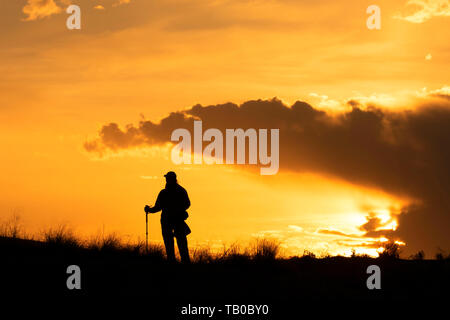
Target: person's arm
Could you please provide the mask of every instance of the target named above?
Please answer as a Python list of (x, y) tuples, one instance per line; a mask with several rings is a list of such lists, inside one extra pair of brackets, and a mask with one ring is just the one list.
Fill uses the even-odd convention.
[(158, 212), (162, 210), (161, 203), (161, 196), (162, 190), (158, 195), (155, 205), (152, 207), (150, 207), (146, 206), (147, 209), (146, 210), (147, 213), (154, 213)]

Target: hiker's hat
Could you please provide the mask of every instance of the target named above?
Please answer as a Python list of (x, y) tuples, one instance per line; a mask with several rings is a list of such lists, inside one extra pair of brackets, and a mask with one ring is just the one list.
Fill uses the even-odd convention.
[(169, 178), (175, 178), (176, 180), (176, 173), (172, 171), (167, 172), (164, 176), (164, 177)]

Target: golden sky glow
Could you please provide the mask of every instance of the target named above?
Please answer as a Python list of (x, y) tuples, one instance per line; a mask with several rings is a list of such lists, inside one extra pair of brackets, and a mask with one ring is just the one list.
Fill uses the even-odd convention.
[[(362, 227), (371, 215), (380, 219), (384, 229), (396, 229), (398, 222), (395, 216), (402, 207), (415, 201), (407, 196), (359, 185), (318, 172), (281, 172), (274, 177), (260, 176), (243, 168), (228, 166), (174, 166), (170, 160), (169, 147), (149, 147), (123, 151), (101, 159), (83, 149), (84, 142), (95, 137), (103, 124), (114, 122), (123, 126), (146, 119), (156, 122), (172, 112), (189, 108), (198, 103), (203, 105), (277, 98), (289, 105), (299, 100), (308, 102), (316, 108), (333, 112), (348, 110), (347, 101), (356, 100), (365, 105), (378, 104), (390, 110), (413, 108), (423, 100), (436, 95), (449, 95), (449, 1), (375, 1), (381, 8), (382, 30), (368, 30), (366, 8), (373, 3), (364, 1), (219, 0), (181, 1), (112, 0), (92, 1), (25, 0), (21, 1), (2, 1), (0, 8), (0, 154), (3, 172), (0, 178), (0, 219), (18, 210), (27, 229), (33, 232), (65, 222), (86, 236), (104, 228), (134, 238), (145, 236), (143, 205), (153, 203), (164, 184), (162, 175), (169, 170), (175, 170), (192, 200), (189, 222), (193, 231), (189, 242), (217, 246), (262, 235), (280, 238), (288, 254), (301, 253), (305, 249), (321, 252), (350, 254), (351, 248), (374, 255), (380, 238), (363, 237)], [(82, 30), (67, 30), (65, 9), (71, 2), (80, 5), (82, 12)], [(151, 216), (150, 240), (160, 242), (159, 218)]]

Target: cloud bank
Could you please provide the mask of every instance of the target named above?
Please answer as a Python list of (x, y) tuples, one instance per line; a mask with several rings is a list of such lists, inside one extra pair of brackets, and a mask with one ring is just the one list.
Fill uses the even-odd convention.
[(102, 127), (97, 139), (86, 142), (84, 146), (87, 151), (100, 154), (144, 146), (162, 145), (170, 142), (171, 131), (178, 128), (192, 129), (195, 118), (202, 120), (204, 129), (217, 128), (225, 132), (225, 128), (280, 128), (280, 170), (302, 172), (315, 172), (343, 179), (355, 184), (376, 188), (392, 194), (417, 200), (414, 204), (406, 208), (398, 216), (399, 227), (395, 230), (379, 230), (381, 222), (375, 217), (368, 217), (368, 223), (361, 227), (368, 237), (392, 237), (401, 239), (416, 248), (435, 252), (437, 246), (450, 248), (450, 236), (447, 230), (450, 220), (450, 148), (450, 98), (443, 91), (414, 109), (401, 109), (389, 110), (374, 106), (363, 107), (358, 101), (350, 100), (347, 111), (333, 114), (317, 109), (305, 102), (298, 101), (289, 107), (278, 99), (248, 101), (239, 106), (232, 103), (207, 106), (198, 105), (186, 110), (172, 113), (158, 123), (147, 120), (121, 129), (117, 123), (106, 124)]
[(62, 8), (56, 4), (54, 0), (28, 0), (26, 5), (23, 8), (23, 12), (27, 17), (23, 20), (27, 21), (31, 21), (45, 18), (51, 16), (51, 15), (60, 13), (62, 10)]
[(412, 7), (416, 9), (413, 13), (409, 14), (397, 15), (393, 18), (404, 20), (413, 23), (422, 23), (427, 21), (434, 17), (445, 16), (450, 16), (450, 0), (409, 0), (406, 5), (409, 7)]
[[(71, 0), (27, 0), (26, 5), (22, 8), (22, 12), (27, 16), (22, 21), (31, 21), (43, 19), (53, 15), (58, 14), (64, 11), (72, 2)], [(123, 5), (130, 4), (132, 0), (110, 0), (108, 2), (112, 2), (112, 6), (115, 7)], [(96, 4), (92, 9), (99, 10), (105, 10), (105, 6), (100, 4)], [(73, 4), (82, 5), (78, 1)], [(88, 1), (84, 1), (83, 4), (89, 3)]]

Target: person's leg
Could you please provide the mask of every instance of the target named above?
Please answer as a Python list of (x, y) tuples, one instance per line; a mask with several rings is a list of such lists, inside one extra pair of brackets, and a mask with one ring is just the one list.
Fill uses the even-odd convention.
[(180, 253), (182, 263), (190, 263), (190, 260), (188, 248), (187, 237), (184, 235), (178, 235), (180, 236), (176, 236), (178, 248)]
[(169, 226), (162, 224), (162, 234), (166, 251), (167, 259), (172, 262), (176, 262), (174, 247), (173, 231)]

